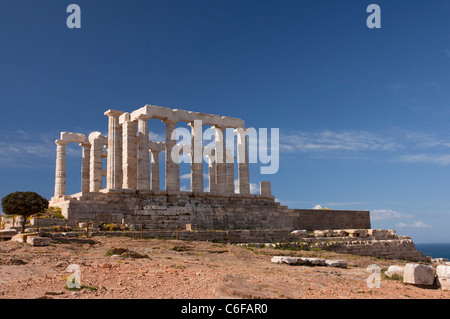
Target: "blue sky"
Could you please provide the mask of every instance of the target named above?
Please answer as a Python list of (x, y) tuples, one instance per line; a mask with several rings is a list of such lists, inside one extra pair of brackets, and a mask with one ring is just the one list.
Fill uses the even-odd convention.
[[(2, 123), (0, 127), (0, 196), (19, 190), (33, 190), (50, 199), (54, 188), (55, 141), (62, 130), (88, 134), (93, 131), (107, 132), (107, 120), (103, 113), (109, 108), (129, 111), (151, 104), (242, 118), (250, 128), (280, 128), (280, 169), (276, 175), (259, 176), (258, 166), (252, 167), (251, 182), (257, 186), (261, 180), (270, 180), (276, 198), (291, 208), (311, 208), (317, 205), (338, 209), (372, 210), (373, 228), (395, 228), (399, 234), (411, 236), (415, 242), (450, 242), (450, 89), (450, 2), (441, 0), (393, 1), (266, 1), (262, 0), (156, 1), (141, 0), (125, 1), (37, 1), (3, 0), (0, 4), (0, 103)], [(76, 146), (69, 146), (67, 163), (68, 177), (67, 193), (77, 193), (80, 187), (80, 149)], [(74, 30), (66, 27), (66, 7), (74, 2), (81, 7), (82, 28)], [(374, 2), (381, 7), (381, 29), (368, 29), (366, 7)], [(162, 123), (151, 123), (150, 130), (158, 137), (164, 132)], [(182, 178), (183, 186), (190, 182)]]

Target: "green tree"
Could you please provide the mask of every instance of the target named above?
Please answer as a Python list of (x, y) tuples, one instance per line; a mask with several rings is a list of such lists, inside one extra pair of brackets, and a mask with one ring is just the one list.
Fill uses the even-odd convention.
[(22, 229), (24, 233), (27, 217), (32, 215), (44, 212), (48, 207), (49, 203), (47, 199), (34, 192), (16, 192), (8, 195), (3, 198), (1, 204), (4, 213), (8, 215), (19, 215), (23, 216)]

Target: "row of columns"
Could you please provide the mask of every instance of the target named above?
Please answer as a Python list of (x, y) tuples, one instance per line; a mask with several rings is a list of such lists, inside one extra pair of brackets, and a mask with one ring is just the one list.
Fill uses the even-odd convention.
[[(104, 113), (108, 118), (108, 137), (103, 136), (100, 132), (91, 133), (87, 141), (79, 144), (82, 148), (81, 183), (81, 193), (99, 192), (102, 187), (102, 178), (106, 175), (106, 189), (111, 190), (129, 189), (146, 190), (159, 190), (159, 153), (165, 150), (165, 168), (166, 188), (167, 192), (176, 192), (180, 190), (179, 164), (177, 158), (172, 159), (172, 150), (176, 144), (176, 140), (171, 137), (176, 128), (176, 120), (163, 120), (166, 126), (166, 133), (165, 148), (150, 146), (149, 135), (148, 121), (152, 118), (147, 115), (141, 115), (134, 120), (130, 119), (130, 114), (119, 111), (110, 110)], [(216, 131), (214, 152), (209, 159), (209, 176), (210, 192), (216, 192), (222, 194), (235, 192), (234, 181), (234, 157), (231, 151), (226, 149), (224, 138), (226, 127), (213, 126)], [(202, 153), (197, 154), (194, 145), (202, 145), (202, 127), (193, 122), (188, 124), (191, 128), (192, 139), (191, 156), (191, 192), (203, 192), (203, 157)], [(245, 195), (250, 194), (247, 140), (244, 136), (238, 137), (238, 169), (239, 193)], [(65, 196), (66, 172), (65, 164), (66, 148), (67, 141), (57, 140), (56, 174), (55, 179), (55, 198)], [(103, 172), (102, 165), (102, 159), (107, 157), (107, 169)], [(106, 145), (107, 152), (102, 151)]]

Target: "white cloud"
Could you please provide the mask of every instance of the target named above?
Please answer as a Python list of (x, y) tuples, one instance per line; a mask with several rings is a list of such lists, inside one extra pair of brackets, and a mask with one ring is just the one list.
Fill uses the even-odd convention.
[(430, 228), (434, 226), (430, 225), (424, 223), (420, 221), (417, 221), (412, 224), (408, 224), (402, 223), (397, 224), (396, 226), (400, 228)]
[(313, 208), (313, 209), (318, 210), (322, 209), (324, 208), (320, 205), (315, 205)]
[(401, 218), (406, 218), (411, 216), (403, 213), (400, 213), (393, 210), (385, 209), (381, 209), (379, 210), (374, 210), (370, 212), (371, 218), (371, 220), (375, 221), (378, 220), (387, 220)]

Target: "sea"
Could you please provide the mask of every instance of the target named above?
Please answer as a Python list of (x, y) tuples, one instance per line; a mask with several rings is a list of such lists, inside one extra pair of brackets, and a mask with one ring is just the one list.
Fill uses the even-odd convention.
[(446, 258), (450, 260), (450, 243), (423, 243), (425, 244), (416, 243), (415, 246), (416, 249), (424, 253), (425, 256), (430, 256), (433, 258)]

